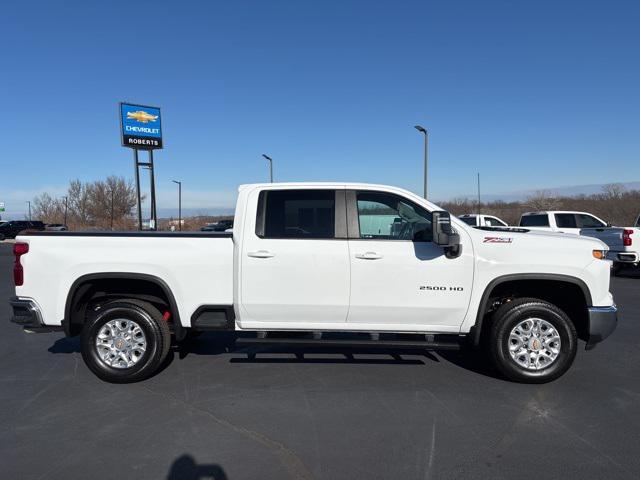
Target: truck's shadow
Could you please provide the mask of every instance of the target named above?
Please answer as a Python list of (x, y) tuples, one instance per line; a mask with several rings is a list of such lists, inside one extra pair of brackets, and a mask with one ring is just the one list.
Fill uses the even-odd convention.
[(197, 464), (191, 455), (185, 454), (176, 459), (173, 463), (166, 480), (198, 480), (202, 479), (223, 480), (227, 480), (227, 476), (224, 470), (218, 464)]
[[(424, 365), (428, 362), (439, 363), (441, 359), (475, 373), (494, 378), (501, 378), (484, 355), (470, 350), (432, 352), (423, 348), (376, 348), (356, 346), (324, 347), (320, 345), (314, 346), (255, 344), (248, 346), (235, 343), (233, 335), (224, 335), (205, 333), (199, 337), (187, 340), (178, 344), (174, 343), (158, 373), (165, 369), (175, 360), (181, 360), (191, 355), (204, 356), (215, 356), (223, 354), (230, 354), (229, 363), (244, 363), (281, 364), (290, 363), (323, 364), (401, 365)], [(55, 354), (80, 353), (80, 337), (68, 338), (64, 337), (55, 341), (48, 351)], [(272, 356), (279, 353), (283, 356)]]

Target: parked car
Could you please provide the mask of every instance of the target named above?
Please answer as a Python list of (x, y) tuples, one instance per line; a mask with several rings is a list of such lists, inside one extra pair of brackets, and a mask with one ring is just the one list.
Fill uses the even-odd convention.
[(594, 215), (584, 212), (562, 211), (543, 211), (526, 213), (521, 216), (519, 225), (526, 228), (553, 231), (597, 238), (607, 244), (608, 248), (607, 258), (613, 262), (612, 271), (616, 275), (624, 266), (632, 266), (637, 267), (640, 262), (640, 228), (634, 227), (614, 227)]
[(465, 214), (459, 216), (460, 219), (467, 224), (473, 227), (508, 227), (507, 223), (497, 217), (488, 215), (480, 214)]
[(199, 230), (204, 231), (223, 232), (233, 228), (233, 220), (222, 220), (215, 223), (205, 225)]
[[(511, 380), (536, 383), (554, 380), (568, 370), (576, 356), (579, 334), (589, 350), (613, 332), (618, 312), (609, 289), (609, 262), (603, 261), (606, 245), (595, 238), (570, 237), (525, 229), (490, 231), (473, 228), (419, 196), (399, 188), (377, 185), (334, 183), (270, 184), (242, 185), (239, 190), (234, 233), (198, 232), (39, 232), (20, 235), (15, 245), (13, 321), (29, 331), (63, 330), (67, 336), (81, 335), (82, 358), (99, 378), (112, 382), (133, 382), (150, 376), (159, 369), (169, 350), (172, 333), (179, 342), (190, 332), (260, 332), (253, 340), (244, 334), (237, 341), (319, 343), (327, 345), (390, 345), (429, 349), (456, 348), (467, 344), (486, 349), (498, 369)], [(345, 339), (323, 338), (323, 332), (351, 332)], [(352, 338), (353, 332), (359, 332), (366, 340)], [(297, 337), (278, 334), (295, 330)]]
[(48, 231), (67, 231), (68, 229), (67, 225), (61, 224), (47, 224), (45, 228)]
[(0, 240), (8, 239), (12, 239), (16, 237), (20, 232), (27, 230), (32, 230), (41, 231), (45, 229), (43, 222), (39, 221), (8, 221), (0, 225)]

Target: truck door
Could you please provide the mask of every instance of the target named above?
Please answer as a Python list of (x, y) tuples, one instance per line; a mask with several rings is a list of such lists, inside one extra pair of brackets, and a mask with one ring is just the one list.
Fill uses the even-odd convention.
[(314, 190), (289, 188), (278, 190), (263, 190), (259, 195), (256, 215), (248, 215), (244, 228), (242, 252), (240, 258), (241, 273), (240, 284), (240, 325), (244, 328), (258, 328), (262, 325), (269, 328), (295, 328), (294, 323), (311, 329), (315, 323), (321, 328), (330, 324), (345, 324), (349, 302), (349, 270), (348, 241), (346, 237), (345, 189), (320, 188)]
[[(403, 197), (392, 193), (372, 191), (347, 191), (347, 202), (351, 272), (351, 294), (348, 323), (369, 324), (374, 328), (385, 328), (380, 325), (385, 323), (390, 330), (396, 329), (405, 330), (456, 331), (463, 321), (470, 301), (473, 276), (473, 254), (469, 237), (461, 231), (462, 253), (458, 258), (447, 258), (443, 248), (429, 241), (431, 230), (431, 214), (422, 207)], [(413, 241), (417, 232), (426, 231), (426, 241)]]

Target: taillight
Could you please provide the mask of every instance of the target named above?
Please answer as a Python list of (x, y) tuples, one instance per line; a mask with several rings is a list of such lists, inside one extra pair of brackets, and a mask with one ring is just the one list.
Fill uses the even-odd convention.
[(631, 237), (632, 233), (633, 235), (633, 230), (629, 229), (624, 229), (623, 234), (623, 246), (627, 247), (632, 246), (633, 240)]
[(13, 251), (15, 258), (13, 270), (14, 282), (16, 286), (22, 286), (24, 282), (24, 271), (22, 266), (20, 262), (21, 256), (29, 252), (29, 245), (26, 243), (14, 243)]

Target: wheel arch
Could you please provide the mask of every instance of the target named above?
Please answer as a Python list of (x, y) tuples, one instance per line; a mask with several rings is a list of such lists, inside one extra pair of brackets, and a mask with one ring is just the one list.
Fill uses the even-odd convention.
[(65, 303), (64, 318), (63, 325), (66, 336), (74, 336), (79, 334), (85, 319), (87, 302), (91, 300), (95, 294), (98, 286), (110, 286), (114, 291), (118, 290), (119, 281), (129, 286), (134, 285), (139, 288), (128, 291), (124, 291), (120, 293), (126, 293), (126, 297), (149, 301), (154, 299), (158, 302), (167, 304), (173, 320), (174, 329), (182, 329), (179, 310), (174, 296), (171, 289), (163, 279), (153, 275), (140, 273), (122, 272), (102, 272), (83, 275), (75, 280), (68, 291)]
[[(490, 300), (495, 299), (498, 294), (506, 292), (511, 288), (516, 292), (521, 292), (525, 295), (534, 297), (553, 302), (552, 298), (559, 293), (550, 287), (568, 287), (572, 294), (565, 303), (572, 303), (581, 312), (566, 312), (574, 323), (580, 334), (584, 334), (582, 328), (586, 322), (587, 307), (592, 305), (592, 298), (588, 286), (582, 279), (570, 275), (541, 273), (525, 273), (504, 275), (493, 279), (486, 287), (481, 298), (476, 317), (476, 322), (472, 330), (471, 336), (473, 344), (477, 345), (480, 343), (484, 324), (487, 316), (490, 312)], [(531, 294), (531, 290), (539, 290), (542, 286), (541, 295)], [(585, 318), (574, 318), (576, 313), (583, 313)]]

